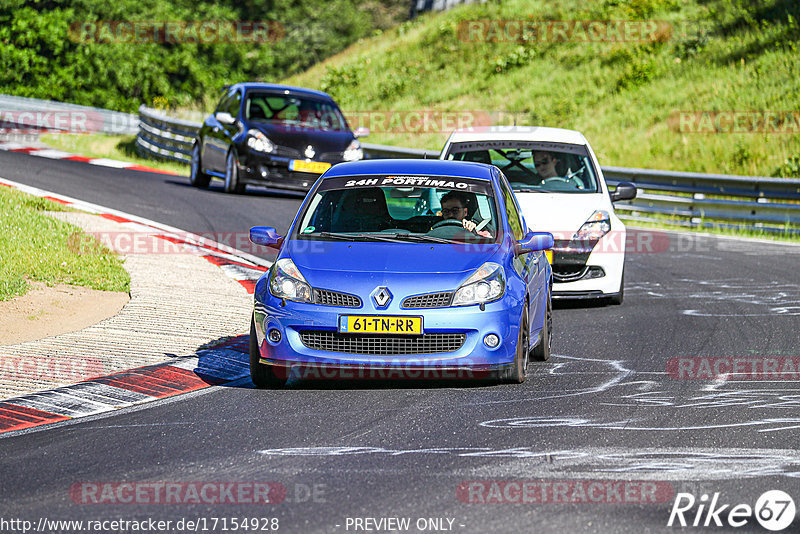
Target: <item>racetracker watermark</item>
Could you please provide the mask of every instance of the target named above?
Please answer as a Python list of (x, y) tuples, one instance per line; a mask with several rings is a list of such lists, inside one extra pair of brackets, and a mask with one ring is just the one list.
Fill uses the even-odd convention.
[(800, 134), (800, 111), (754, 110), (724, 111), (708, 111), (697, 110), (693, 111), (675, 111), (668, 117), (668, 124), (671, 130), (677, 133), (688, 134)]
[(542, 20), (524, 19), (510, 20), (481, 19), (461, 21), (458, 27), (459, 39), (466, 42), (514, 42), (521, 43), (554, 42), (597, 43), (606, 42), (665, 42), (681, 31), (677, 23), (653, 20)]
[[(43, 109), (39, 110), (0, 110), (0, 134), (26, 134), (59, 133), (78, 134), (104, 131), (105, 127), (114, 125), (107, 125), (104, 117), (101, 113), (88, 110), (60, 109)], [(128, 125), (119, 124), (116, 126), (123, 127)]]
[(456, 496), (460, 501), (470, 504), (559, 504), (576, 503), (599, 504), (653, 504), (669, 502), (675, 494), (670, 483), (659, 481), (572, 480), (563, 481), (541, 480), (500, 480), (498, 481), (464, 481), (456, 488)]
[(78, 359), (49, 356), (45, 357), (29, 355), (22, 357), (3, 355), (0, 359), (0, 380), (16, 380), (61, 381), (78, 382), (99, 376), (104, 374), (103, 362), (97, 358), (85, 357)]
[(276, 21), (196, 21), (77, 21), (70, 24), (68, 34), (71, 41), (78, 43), (136, 43), (186, 44), (191, 43), (205, 44), (228, 43), (274, 43), (282, 39), (286, 32), (282, 24)]
[(351, 129), (361, 128), (368, 128), (373, 133), (449, 134), (456, 129), (473, 129), (478, 132), (487, 129), (492, 125), (513, 121), (513, 115), (502, 112), (490, 112), (479, 110), (465, 110), (455, 111), (423, 109), (406, 111), (390, 110), (349, 111), (344, 115)]
[[(212, 252), (228, 252), (232, 249), (253, 254), (265, 254), (275, 249), (252, 243), (248, 232), (221, 232), (197, 234), (186, 232), (163, 234), (156, 234), (148, 232), (122, 231), (101, 231), (97, 232), (75, 232), (68, 240), (69, 249), (78, 254), (99, 254), (106, 253), (108, 249), (118, 254), (129, 255), (173, 254), (187, 254), (200, 255)], [(301, 250), (308, 252), (324, 252), (323, 244), (318, 241), (301, 241)]]
[(280, 482), (233, 481), (229, 482), (211, 481), (188, 481), (178, 482), (157, 481), (153, 482), (76, 482), (69, 487), (69, 496), (73, 503), (84, 505), (109, 504), (153, 504), (157, 505), (182, 504), (202, 504), (211, 505), (234, 504), (276, 504), (284, 502), (287, 496), (287, 488)]
[(745, 357), (675, 357), (668, 360), (666, 367), (667, 374), (674, 379), (690, 379), (713, 380), (721, 379), (740, 380), (800, 380), (800, 357), (757, 357), (747, 356)]
[[(361, 380), (424, 380), (479, 380), (491, 377), (496, 373), (486, 365), (473, 365), (465, 358), (449, 367), (440, 367), (430, 366), (426, 361), (403, 358), (386, 361), (381, 365), (356, 364), (350, 365), (320, 364), (297, 364), (289, 366), (272, 366), (273, 373), (279, 378), (286, 380)], [(408, 338), (408, 342), (413, 344), (413, 339)], [(402, 339), (397, 342), (402, 344)]]

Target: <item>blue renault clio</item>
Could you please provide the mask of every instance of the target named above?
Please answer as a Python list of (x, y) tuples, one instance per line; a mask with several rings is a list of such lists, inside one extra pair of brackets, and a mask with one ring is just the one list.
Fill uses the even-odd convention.
[(506, 382), (523, 383), (529, 359), (548, 360), (550, 353), (552, 325), (551, 299), (552, 273), (548, 257), (554, 236), (528, 230), (507, 180), (497, 167), (478, 163), (431, 160), (369, 160), (336, 165), (323, 174), (308, 193), (285, 237), (270, 227), (253, 227), (250, 232), (252, 242), (280, 249), (274, 265), (256, 283), (250, 338), (250, 367), (253, 383), (259, 387), (281, 387), (289, 378), (358, 379), (494, 378)]

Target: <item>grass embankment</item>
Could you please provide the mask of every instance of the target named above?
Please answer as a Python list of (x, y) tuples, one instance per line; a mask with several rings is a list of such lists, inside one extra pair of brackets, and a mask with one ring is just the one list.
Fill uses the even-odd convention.
[(138, 155), (135, 148), (136, 137), (132, 135), (124, 136), (97, 134), (46, 134), (39, 137), (42, 142), (53, 148), (92, 158), (108, 158), (160, 169), (179, 173), (188, 176), (189, 170), (188, 165), (168, 160), (143, 158)]
[[(305, 72), (282, 81), (329, 91), (346, 112), (418, 110), (505, 112), (505, 123), (562, 127), (584, 131), (604, 165), (751, 175), (800, 176), (800, 124), (790, 133), (687, 133), (674, 120), (679, 111), (751, 111), (800, 112), (800, 24), (800, 4), (792, 0), (604, 0), (592, 1), (508, 0), (460, 7), (441, 14), (429, 14), (368, 39), (364, 39)], [(465, 39), (459, 25), (465, 21), (486, 19), (540, 21), (654, 20), (669, 23), (652, 42), (585, 42), (565, 41), (487, 42)], [(448, 134), (414, 131), (374, 133), (367, 141), (439, 150)], [(792, 131), (792, 125), (783, 123), (782, 129)]]
[(119, 258), (92, 238), (83, 234), (76, 226), (45, 216), (44, 211), (68, 211), (65, 207), (51, 201), (21, 193), (6, 187), (0, 187), (0, 301), (24, 294), (29, 288), (29, 281), (37, 281), (49, 284), (62, 283), (109, 291), (129, 291), (130, 279)]

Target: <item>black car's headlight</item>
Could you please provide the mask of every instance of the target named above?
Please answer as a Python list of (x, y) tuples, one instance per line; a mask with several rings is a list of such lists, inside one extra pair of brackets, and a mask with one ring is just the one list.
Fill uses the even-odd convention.
[(459, 288), (453, 297), (452, 306), (458, 306), (487, 303), (498, 299), (504, 294), (505, 286), (505, 279), (503, 267), (501, 265), (491, 262), (486, 262), (469, 277)]
[(585, 241), (597, 241), (607, 234), (611, 229), (609, 213), (603, 210), (598, 210), (593, 213), (575, 234), (573, 235), (572, 240)]
[(364, 155), (360, 142), (356, 139), (354, 139), (345, 150), (343, 153), (343, 161), (355, 161), (363, 159)]
[(255, 129), (252, 129), (248, 131), (246, 143), (248, 147), (258, 152), (271, 153), (275, 150), (275, 145), (269, 140), (265, 134), (260, 131)]
[(310, 286), (306, 281), (291, 259), (284, 258), (277, 261), (272, 271), (269, 282), (269, 289), (271, 294), (276, 297), (299, 302), (312, 302), (312, 291)]

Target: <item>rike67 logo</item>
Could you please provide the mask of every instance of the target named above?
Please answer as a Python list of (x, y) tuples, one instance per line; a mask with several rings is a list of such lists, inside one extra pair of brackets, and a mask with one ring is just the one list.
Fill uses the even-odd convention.
[(667, 526), (696, 527), (708, 527), (712, 526), (723, 527), (726, 522), (728, 526), (736, 528), (751, 524), (754, 519), (764, 528), (771, 531), (782, 531), (791, 525), (795, 517), (796, 510), (793, 498), (781, 490), (770, 490), (762, 494), (757, 500), (754, 507), (744, 503), (733, 505), (720, 503), (720, 493), (714, 493), (709, 502), (709, 494), (703, 494), (698, 501), (692, 493), (678, 493), (673, 504)]

